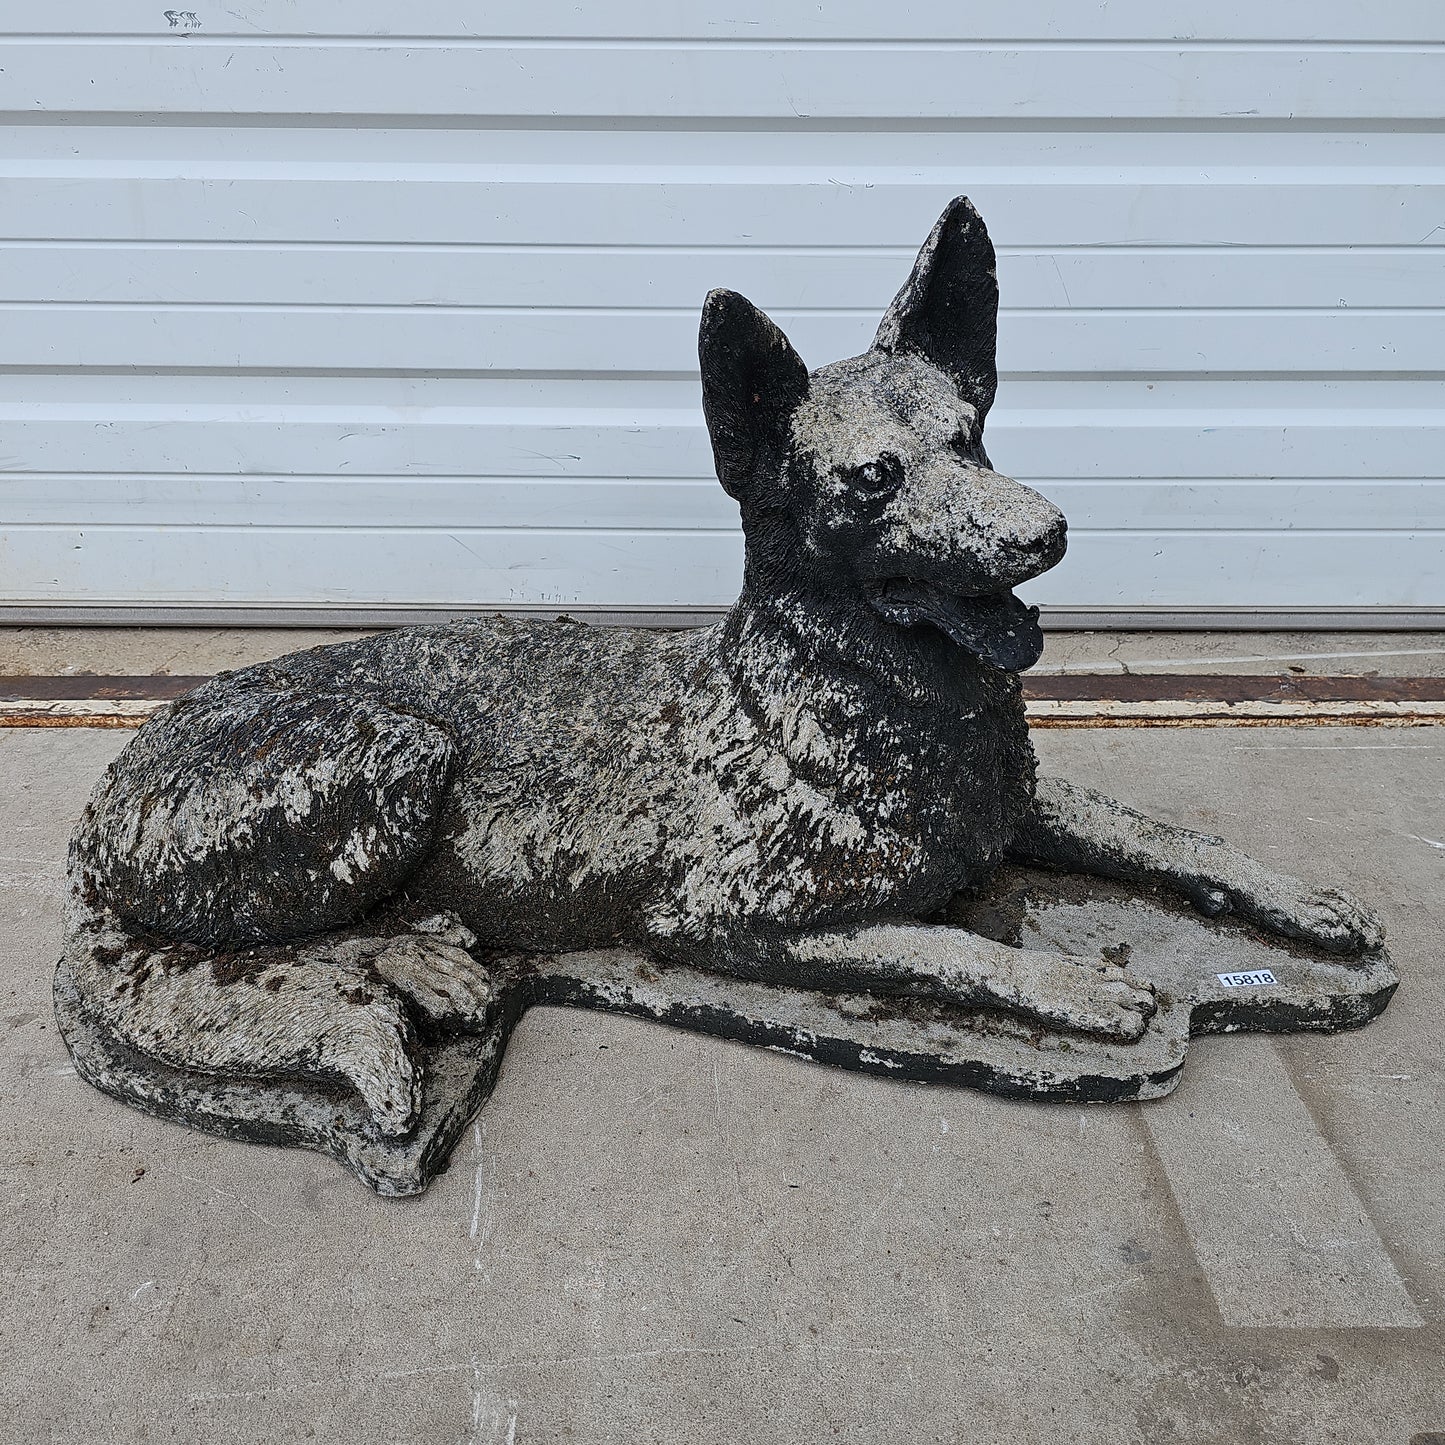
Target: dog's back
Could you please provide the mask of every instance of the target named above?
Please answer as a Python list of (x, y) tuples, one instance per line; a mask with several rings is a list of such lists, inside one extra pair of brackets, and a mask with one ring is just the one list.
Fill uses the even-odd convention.
[[(307, 936), (357, 920), (415, 874), (436, 848), (478, 827), (478, 815), (491, 808), (499, 825), (485, 828), (489, 853), (481, 871), (499, 887), (520, 868), (536, 878), (584, 850), (624, 860), (640, 851), (625, 820), (668, 789), (658, 776), (668, 752), (667, 725), (698, 654), (697, 638), (561, 624), (519, 623), (498, 619), (451, 626), (411, 629), (287, 657), (214, 679), (153, 718), (103, 775), (71, 841), (72, 872), (85, 897), (102, 902), (124, 922), (163, 938), (226, 949)], [(500, 920), (488, 919), (490, 936), (524, 945)], [(433, 870), (432, 891), (445, 886), (446, 862)], [(576, 848), (578, 822), (590, 829), (587, 850)]]

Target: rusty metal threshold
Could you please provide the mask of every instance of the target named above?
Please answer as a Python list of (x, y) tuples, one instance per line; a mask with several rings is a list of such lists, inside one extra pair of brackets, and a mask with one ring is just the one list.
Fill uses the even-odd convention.
[[(1304, 676), (1111, 674), (1025, 677), (1024, 692), (1030, 723), (1036, 727), (1209, 727), (1334, 725), (1403, 727), (1445, 723), (1445, 677)], [(160, 707), (208, 679), (200, 676), (82, 676), (0, 677), (0, 727), (135, 728)]]
[(1029, 722), (1036, 727), (1188, 727), (1308, 725), (1411, 726), (1445, 722), (1445, 677), (1301, 676), (1225, 675), (1221, 674), (1104, 676), (1083, 674), (1023, 680)]

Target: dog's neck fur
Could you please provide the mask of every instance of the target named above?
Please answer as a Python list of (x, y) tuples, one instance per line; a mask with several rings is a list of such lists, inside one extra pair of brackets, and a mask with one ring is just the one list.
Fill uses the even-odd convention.
[(821, 783), (852, 774), (864, 758), (879, 757), (885, 764), (891, 747), (930, 757), (942, 772), (951, 772), (951, 753), (971, 754), (966, 741), (973, 726), (996, 727), (1007, 717), (1024, 727), (1020, 684), (1015, 676), (988, 666), (931, 628), (902, 629), (879, 616), (865, 599), (831, 587), (812, 586), (795, 572), (785, 583), (750, 548), (741, 595), (718, 631), (719, 661), (744, 711), (798, 772)]
[(790, 694), (810, 675), (823, 674), (833, 681), (853, 679), (853, 686), (876, 693), (875, 706), (941, 707), (964, 718), (1005, 698), (1022, 699), (1017, 677), (988, 665), (930, 627), (902, 628), (880, 616), (865, 597), (828, 577), (814, 577), (800, 560), (804, 547), (789, 519), (777, 512), (744, 518), (746, 542), (743, 587), (723, 626), (724, 652), (737, 655), (742, 638), (767, 639), (777, 651), (773, 662), (765, 649), (748, 649), (752, 687), (757, 685), (759, 660), (767, 668), (770, 689)]

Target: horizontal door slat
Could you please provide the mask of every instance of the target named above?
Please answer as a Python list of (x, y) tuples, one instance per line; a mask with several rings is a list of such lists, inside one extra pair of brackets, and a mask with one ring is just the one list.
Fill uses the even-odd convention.
[[(27, 419), (0, 412), (0, 472), (97, 472), (118, 477), (156, 473), (313, 474), (655, 478), (712, 476), (711, 450), (701, 425), (681, 415), (672, 422), (619, 418), (611, 424), (580, 417), (575, 423), (529, 424), (524, 416), (377, 420), (364, 416), (311, 422), (164, 415), (131, 419), (94, 413), (67, 418)], [(987, 436), (991, 457), (1000, 468), (1022, 478), (1413, 478), (1430, 459), (1445, 456), (1445, 415), (1382, 414), (1341, 422), (1299, 416), (1244, 424), (1196, 415), (1184, 421), (1148, 423), (1126, 413), (1092, 411), (1068, 420), (999, 407), (989, 421)]]
[(1329, 183), (1266, 176), (1257, 184), (1206, 183), (1193, 176), (1131, 184), (1030, 182), (972, 184), (965, 163), (935, 184), (807, 183), (610, 182), (606, 184), (546, 179), (466, 182), (432, 181), (31, 178), (0, 178), (0, 239), (202, 240), (550, 244), (564, 236), (575, 245), (688, 245), (809, 246), (828, 236), (856, 244), (916, 248), (951, 195), (966, 190), (984, 215), (997, 242), (1011, 247), (1110, 245), (1414, 245), (1444, 235), (1445, 185), (1426, 172), (1413, 181), (1375, 183), (1343, 170)]
[[(698, 478), (439, 478), (409, 477), (0, 475), (0, 512), (15, 526), (338, 528), (359, 517), (367, 528), (590, 528), (633, 531), (736, 530), (737, 506), (713, 480)], [(1033, 485), (1063, 508), (1075, 533), (1092, 529), (1146, 532), (1185, 529), (1378, 530), (1425, 529), (1445, 532), (1445, 478), (1402, 480), (1150, 480), (1030, 478)]]
[(0, 82), (0, 110), (16, 113), (370, 117), (689, 117), (791, 121), (800, 117), (1084, 119), (1375, 119), (1386, 96), (1392, 117), (1436, 119), (1445, 82), (1445, 50), (1438, 48), (1102, 48), (1096, 43), (1038, 47), (920, 41), (912, 45), (868, 46), (576, 43), (444, 46), (289, 44), (205, 42), (203, 24), (194, 42), (10, 44)]
[[(671, 308), (696, 312), (708, 290), (718, 286), (741, 291), (766, 309), (882, 309), (903, 281), (913, 257), (905, 252), (750, 252), (485, 249), (447, 252), (413, 248), (286, 247), (249, 244), (210, 248), (117, 243), (85, 249), (18, 243), (0, 248), (0, 302), (193, 303), (284, 306), (542, 307)], [(1348, 249), (1133, 251), (1059, 248), (1037, 252), (1003, 251), (999, 257), (999, 279), (1005, 314), (1021, 308), (1445, 307), (1445, 251), (1425, 247), (1365, 255)]]
[[(696, 369), (696, 317), (690, 312), (441, 311), (410, 307), (387, 311), (188, 308), (173, 309), (0, 306), (0, 365), (15, 368), (70, 367), (410, 372), (691, 373)], [(1012, 314), (998, 341), (999, 368), (1013, 373), (1397, 373), (1445, 373), (1445, 312), (1086, 312), (1075, 310)], [(867, 350), (876, 328), (877, 316), (783, 312), (774, 315), (812, 366)]]
[[(573, 0), (494, 0), (481, 12), (473, 0), (432, 0), (419, 12), (382, 0), (350, 0), (342, 7), (328, 0), (234, 0), (225, 7), (202, 10), (196, 26), (181, 18), (174, 26), (152, 0), (70, 0), (64, 10), (64, 29), (71, 35), (175, 35), (177, 31), (255, 42), (271, 35), (334, 37), (399, 37), (467, 41), (497, 37), (677, 37), (711, 40), (769, 41), (778, 38), (818, 39), (1101, 40), (1247, 39), (1290, 42), (1305, 34), (1318, 41), (1445, 41), (1445, 18), (1435, 0), (1396, 0), (1376, 6), (1314, 0), (1274, 0), (1267, 6), (1240, 0), (1115, 0), (1102, 7), (1063, 7), (1054, 0), (973, 0), (965, 8), (918, 1), (881, 7), (873, 0), (775, 0), (728, 4), (726, 16), (714, 8), (681, 6), (674, 0), (610, 0), (607, 5), (581, 6)], [(0, 19), (0, 35), (44, 33), (43, 12), (17, 11)]]
[[(0, 583), (0, 603), (252, 603), (260, 596), (273, 605), (425, 605), (475, 607), (538, 604), (667, 608), (728, 603), (736, 595), (741, 565), (741, 537), (727, 532), (620, 533), (483, 531), (475, 529), (380, 531), (347, 530), (33, 528), (0, 529), (0, 546), (24, 566), (8, 569)], [(1221, 578), (1228, 580), (1230, 606), (1445, 607), (1445, 576), (1438, 564), (1445, 533), (1212, 531), (1147, 533), (1079, 532), (1061, 566), (1023, 589), (1031, 601), (1069, 606), (1190, 606), (1219, 593)]]
[[(1113, 0), (1106, 6), (1070, 7), (1053, 0), (974, 0), (966, 7), (919, 1), (880, 7), (876, 0), (772, 0), (729, 5), (725, 16), (708, 7), (679, 6), (675, 0), (612, 0), (604, 6), (580, 6), (573, 0), (511, 0), (479, 10), (473, 0), (431, 0), (421, 11), (378, 0), (240, 0), (173, 23), (151, 0), (69, 0), (63, 16), (68, 35), (151, 35), (166, 39), (183, 32), (255, 42), (271, 35), (479, 40), (499, 36), (619, 36), (675, 36), (701, 40), (846, 39), (1069, 40), (1290, 40), (1306, 35), (1320, 42), (1445, 40), (1445, 18), (1434, 0), (1397, 0), (1365, 7), (1346, 0), (1274, 0), (1267, 6), (1242, 0)], [(47, 32), (42, 13), (17, 10), (0, 18), (0, 36)]]

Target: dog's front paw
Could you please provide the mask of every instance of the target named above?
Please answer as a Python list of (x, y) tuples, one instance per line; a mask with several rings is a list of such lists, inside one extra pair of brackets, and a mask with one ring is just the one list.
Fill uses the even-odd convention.
[(1282, 934), (1299, 938), (1333, 953), (1357, 954), (1378, 949), (1384, 942), (1384, 929), (1381, 922), (1367, 907), (1344, 892), (1329, 888), (1314, 888), (1288, 876), (1276, 875), (1259, 894), (1248, 900), (1248, 912), (1259, 924)]
[(1082, 957), (1011, 949), (1007, 967), (985, 984), (986, 992), (1005, 1007), (1071, 1031), (1131, 1042), (1141, 1038), (1156, 1007), (1153, 985), (1116, 963)]
[(416, 926), (418, 930), (389, 937), (368, 959), (370, 966), (390, 985), (435, 1021), (473, 1029), (479, 1029), (494, 993), (490, 971), (471, 956), (461, 939), (474, 943), (476, 938), (457, 922), (455, 927), (428, 929), (426, 923)]
[(1326, 887), (1315, 887), (1299, 879), (1254, 865), (1234, 875), (1205, 881), (1195, 892), (1196, 905), (1210, 917), (1230, 911), (1270, 932), (1297, 939), (1334, 954), (1355, 955), (1376, 950), (1382, 946), (1385, 934), (1382, 923), (1370, 909), (1343, 891)]

